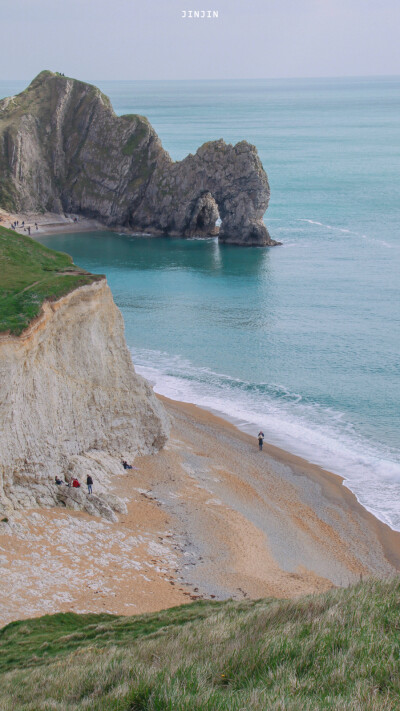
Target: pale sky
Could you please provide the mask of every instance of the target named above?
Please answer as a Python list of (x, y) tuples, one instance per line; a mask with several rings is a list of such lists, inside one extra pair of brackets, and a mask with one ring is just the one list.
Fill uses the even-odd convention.
[[(82, 79), (208, 79), (400, 75), (400, 0), (248, 0), (101, 0), (0, 0), (1, 16), (0, 79), (30, 79), (43, 69), (49, 69)], [(182, 10), (217, 10), (219, 19), (182, 19)]]

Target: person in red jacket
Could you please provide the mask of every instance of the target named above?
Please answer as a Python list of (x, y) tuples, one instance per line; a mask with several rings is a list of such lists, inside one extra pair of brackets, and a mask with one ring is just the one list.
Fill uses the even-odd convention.
[(80, 484), (78, 480), (76, 479), (78, 478), (73, 478), (72, 485), (73, 488), (80, 488)]

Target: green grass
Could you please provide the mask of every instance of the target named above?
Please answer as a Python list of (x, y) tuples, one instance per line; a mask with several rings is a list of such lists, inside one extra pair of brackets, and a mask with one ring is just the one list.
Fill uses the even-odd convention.
[(0, 331), (8, 331), (18, 336), (39, 313), (44, 300), (54, 301), (80, 286), (91, 283), (103, 277), (98, 275), (93, 275), (75, 266), (70, 256), (49, 249), (27, 236), (22, 235), (0, 226)]
[(38, 619), (13, 623), (0, 631), (0, 707), (2, 711), (81, 710), (101, 711), (200, 711), (295, 711), (325, 709), (333, 711), (384, 711), (400, 709), (400, 579), (389, 581), (369, 581), (352, 587), (290, 601), (268, 600), (218, 603), (198, 602), (158, 613), (127, 618), (102, 615), (59, 614)]

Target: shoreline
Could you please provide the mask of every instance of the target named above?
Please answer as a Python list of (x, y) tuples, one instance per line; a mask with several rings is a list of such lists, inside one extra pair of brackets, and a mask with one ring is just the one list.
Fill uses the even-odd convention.
[[(357, 497), (347, 485), (344, 477), (287, 450), (264, 440), (263, 451), (259, 454), (266, 456), (270, 461), (272, 466), (287, 467), (291, 469), (295, 477), (305, 477), (322, 489), (323, 494), (335, 504), (343, 504), (367, 522), (370, 527), (375, 531), (392, 564), (400, 571), (400, 533), (379, 518), (359, 501)], [(240, 436), (256, 452), (258, 448), (257, 438), (250, 434), (228, 419), (222, 414), (192, 403), (187, 403), (173, 400), (162, 395), (156, 394), (165, 405), (190, 412), (197, 420), (201, 419), (201, 412), (205, 413), (205, 418), (211, 418), (213, 423), (224, 428), (232, 428), (236, 436)]]
[(109, 491), (124, 500), (128, 509), (114, 523), (79, 511), (41, 508), (14, 511), (8, 523), (0, 522), (0, 571), (3, 582), (0, 604), (0, 627), (14, 620), (59, 612), (103, 612), (124, 615), (152, 612), (201, 599), (228, 599), (291, 598), (325, 591), (335, 586), (344, 587), (366, 577), (390, 578), (400, 572), (400, 536), (362, 507), (340, 477), (268, 443), (260, 453), (256, 440), (227, 421), (195, 405), (174, 401), (158, 395), (171, 418), (171, 436), (165, 447), (156, 454), (137, 457), (133, 469), (113, 477)]
[[(390, 523), (361, 501), (351, 487), (351, 480), (345, 476), (326, 467), (321, 463), (314, 461), (291, 450), (285, 446), (278, 445), (264, 439), (263, 448), (277, 453), (280, 458), (284, 459), (288, 457), (303, 463), (307, 467), (313, 467), (329, 476), (338, 478), (343, 486), (354, 496), (358, 504), (381, 523), (388, 527), (391, 531), (400, 533), (398, 529), (392, 527)], [(176, 401), (160, 393), (156, 393), (158, 397), (175, 402), (180, 402), (183, 404), (187, 404), (205, 411), (230, 424), (238, 430), (249, 436), (251, 440), (257, 441), (255, 435), (250, 433), (250, 429), (255, 430), (258, 428), (251, 423), (239, 424), (241, 420), (213, 408), (201, 405), (194, 402)]]
[[(12, 224), (16, 221), (20, 223), (15, 231), (20, 234), (25, 234), (33, 238), (40, 236), (47, 236), (65, 233), (96, 231), (103, 231), (109, 229), (106, 225), (97, 220), (83, 217), (71, 213), (70, 215), (55, 213), (23, 213), (9, 212), (0, 208), (0, 225), (10, 229)], [(30, 236), (27, 230), (28, 225), (31, 229)], [(25, 223), (24, 227), (20, 227), (22, 222)], [(37, 229), (34, 225), (37, 224)]]
[[(160, 231), (144, 232), (139, 232), (125, 225), (114, 224), (108, 225), (96, 219), (85, 217), (77, 213), (35, 213), (31, 212), (25, 213), (10, 212), (0, 208), (0, 225), (9, 229), (13, 229), (12, 225), (16, 220), (20, 223), (14, 230), (19, 234), (26, 234), (32, 238), (43, 236), (56, 236), (60, 234), (69, 234), (85, 232), (94, 232), (109, 231), (117, 234), (153, 238), (165, 237), (164, 233)], [(171, 232), (168, 236), (173, 236), (185, 239), (214, 239), (217, 235), (205, 237), (200, 236), (186, 237)], [(31, 228), (30, 235), (27, 230), (27, 226)], [(20, 226), (23, 221), (25, 226)]]
[[(328, 472), (333, 476), (339, 477), (345, 487), (355, 496), (358, 503), (375, 518), (395, 532), (400, 532), (400, 528), (396, 528), (385, 514), (379, 510), (369, 506), (362, 498), (362, 490), (357, 494), (357, 485), (348, 474), (342, 473), (340, 464), (330, 461), (333, 457), (327, 457), (325, 451), (317, 449), (313, 460), (308, 452), (299, 452), (296, 440), (285, 439), (281, 436), (276, 437), (276, 431), (268, 441), (268, 445), (280, 452), (285, 453), (321, 470)], [(263, 428), (262, 415), (258, 422), (237, 417), (226, 411), (200, 403), (183, 395), (184, 399), (179, 401), (185, 404), (190, 404), (214, 415), (231, 424), (239, 430), (253, 438), (260, 427), (260, 420)], [(132, 354), (136, 371), (149, 381), (153, 388), (160, 388), (155, 391), (157, 395), (175, 401), (174, 395), (165, 395), (162, 391), (162, 385), (158, 383), (154, 374), (147, 374), (145, 367), (136, 365), (134, 354)], [(267, 440), (264, 440), (264, 449), (267, 445)], [(347, 451), (353, 452), (352, 448)], [(275, 436), (275, 444), (273, 438)]]

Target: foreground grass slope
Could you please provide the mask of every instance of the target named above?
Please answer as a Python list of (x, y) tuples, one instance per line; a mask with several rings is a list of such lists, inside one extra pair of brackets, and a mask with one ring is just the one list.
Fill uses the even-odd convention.
[(400, 579), (387, 582), (373, 581), (293, 601), (271, 600), (217, 603), (200, 602), (150, 615), (126, 618), (103, 615), (61, 614), (10, 624), (0, 632), (0, 708), (4, 711), (75, 710), (80, 709), (120, 711), (152, 710), (187, 711), (203, 710), (290, 711), (322, 709), (363, 711), (400, 709)]
[(102, 278), (97, 275), (93, 275), (75, 266), (70, 256), (49, 249), (27, 236), (20, 234), (0, 226), (0, 331), (9, 331), (16, 335), (20, 334), (39, 313), (44, 300), (54, 301), (78, 287)]

